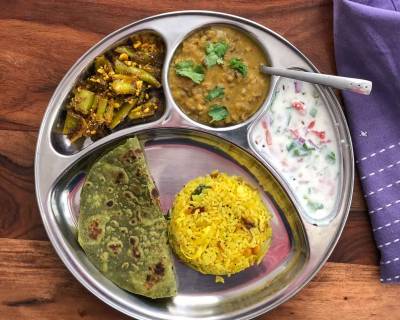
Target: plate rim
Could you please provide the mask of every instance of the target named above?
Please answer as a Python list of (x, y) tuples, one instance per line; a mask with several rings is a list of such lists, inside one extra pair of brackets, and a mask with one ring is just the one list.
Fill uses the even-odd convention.
[[(44, 206), (48, 204), (48, 199), (41, 198), (40, 192), (39, 177), (40, 173), (38, 164), (41, 144), (43, 137), (46, 133), (44, 130), (49, 116), (52, 111), (50, 107), (54, 104), (59, 86), (82, 59), (99, 45), (103, 42), (124, 30), (156, 19), (167, 17), (189, 15), (203, 15), (228, 19), (240, 22), (257, 28), (272, 35), (288, 46), (308, 64), (313, 71), (318, 72), (318, 70), (308, 58), (288, 40), (274, 31), (258, 23), (246, 18), (222, 12), (202, 10), (182, 10), (153, 15), (124, 26), (108, 34), (97, 42), (79, 58), (70, 68), (60, 81), (49, 102), (41, 123), (35, 153), (34, 167), (35, 183), (35, 192), (42, 220), (49, 238), (55, 250), (67, 268), (82, 285), (101, 300), (119, 311), (130, 316), (134, 316), (140, 319), (152, 319), (141, 315), (128, 313), (121, 307), (115, 301), (117, 297), (112, 300), (108, 297), (103, 296), (91, 282), (89, 278), (85, 278), (79, 266), (76, 262), (69, 260), (63, 255), (60, 240), (53, 233), (45, 212)], [(350, 209), (354, 185), (354, 158), (351, 138), (349, 133), (349, 129), (342, 108), (338, 112), (349, 145), (350, 175), (349, 195), (346, 199), (347, 203), (343, 204), (344, 213), (336, 228), (337, 230), (333, 239), (330, 244), (326, 254), (317, 267), (294, 289), (270, 304), (249, 313), (240, 316), (236, 319), (250, 319), (266, 312), (272, 309), (291, 298), (307, 285), (326, 262), (336, 245), (342, 232), (348, 216)], [(326, 92), (336, 105), (341, 105), (331, 89)]]

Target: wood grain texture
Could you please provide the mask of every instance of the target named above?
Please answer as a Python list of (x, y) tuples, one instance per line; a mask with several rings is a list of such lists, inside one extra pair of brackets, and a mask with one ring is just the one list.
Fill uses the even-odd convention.
[(41, 221), (36, 201), (33, 170), (33, 164), (37, 135), (35, 132), (23, 131), (0, 130), (0, 238), (47, 239)]
[(0, 91), (2, 95), (0, 114), (0, 129), (25, 130), (36, 131), (39, 127), (49, 100), (59, 81), (79, 56), (100, 39), (100, 36), (88, 32), (84, 32), (67, 27), (55, 25), (51, 27), (37, 22), (29, 22), (12, 19), (0, 20), (0, 47), (4, 49), (0, 51), (0, 75), (7, 75), (7, 81), (0, 79)]
[[(82, 318), (91, 320), (129, 319), (101, 303), (75, 280), (60, 261), (47, 241), (37, 241), (5, 239), (0, 239), (0, 319), (31, 319), (52, 320), (56, 318), (65, 320)], [(292, 299), (266, 315), (262, 316), (258, 320), (285, 319), (298, 320), (315, 319), (368, 319), (373, 316), (378, 318), (382, 315), (386, 319), (396, 319), (397, 314), (387, 312), (398, 305), (399, 286), (381, 285), (379, 281), (378, 267), (374, 266), (353, 265), (334, 263), (328, 263), (309, 285)]]

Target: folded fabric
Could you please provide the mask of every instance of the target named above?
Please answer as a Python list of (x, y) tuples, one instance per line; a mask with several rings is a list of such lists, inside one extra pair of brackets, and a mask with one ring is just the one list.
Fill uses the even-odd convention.
[(334, 39), (336, 62), (338, 74), (349, 77), (369, 79), (373, 82), (372, 94), (368, 97), (347, 92), (342, 92), (345, 104), (345, 109), (353, 140), (356, 162), (362, 185), (364, 196), (366, 200), (377, 247), (381, 254), (381, 282), (400, 282), (400, 0), (336, 0), (334, 4)]

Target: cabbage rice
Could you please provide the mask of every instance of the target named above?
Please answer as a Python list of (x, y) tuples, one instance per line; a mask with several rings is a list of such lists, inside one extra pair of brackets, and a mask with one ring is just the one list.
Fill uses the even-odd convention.
[(169, 229), (171, 246), (179, 258), (193, 268), (205, 274), (220, 275), (230, 275), (241, 271), (261, 261), (268, 250), (272, 235), (272, 231), (269, 222), (271, 216), (261, 198), (258, 190), (247, 183), (242, 178), (215, 171), (209, 175), (193, 179), (178, 193), (173, 204)]

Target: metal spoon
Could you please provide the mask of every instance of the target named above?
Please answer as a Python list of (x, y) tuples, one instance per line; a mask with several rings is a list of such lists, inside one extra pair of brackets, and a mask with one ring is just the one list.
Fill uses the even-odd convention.
[(266, 74), (281, 76), (285, 77), (304, 81), (316, 84), (319, 84), (332, 87), (338, 89), (344, 90), (348, 90), (352, 92), (360, 94), (369, 95), (372, 89), (372, 82), (367, 80), (352, 78), (322, 74), (311, 72), (299, 71), (295, 70), (276, 67), (269, 67), (262, 64), (261, 71)]

